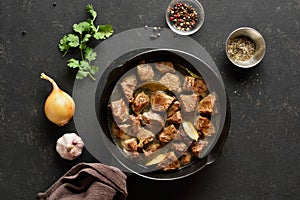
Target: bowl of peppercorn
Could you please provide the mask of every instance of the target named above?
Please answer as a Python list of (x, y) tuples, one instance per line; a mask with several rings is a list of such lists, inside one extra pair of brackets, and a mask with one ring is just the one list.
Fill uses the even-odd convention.
[(195, 0), (186, 0), (182, 1), (174, 0), (169, 3), (165, 14), (166, 20), (166, 21), (170, 29), (176, 33), (180, 35), (190, 35), (196, 32), (200, 29), (204, 22), (204, 16), (205, 16), (203, 7), (199, 1)]
[(262, 35), (256, 30), (252, 28), (248, 27), (242, 27), (237, 29), (230, 33), (226, 41), (226, 54), (229, 60), (235, 65), (242, 68), (250, 68), (255, 66), (259, 63), (260, 63), (264, 56), (265, 55), (266, 47), (265, 41)]

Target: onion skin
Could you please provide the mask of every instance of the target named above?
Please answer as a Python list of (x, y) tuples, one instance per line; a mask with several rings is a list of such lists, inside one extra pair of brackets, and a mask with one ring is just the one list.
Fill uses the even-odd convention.
[(59, 126), (63, 126), (67, 124), (71, 119), (73, 116), (75, 112), (75, 105), (74, 101), (71, 96), (67, 94), (67, 93), (60, 89), (53, 79), (42, 73), (41, 78), (46, 80), (50, 82), (51, 83), (53, 88), (51, 92), (47, 98), (44, 105), (44, 111), (47, 118), (52, 122)]

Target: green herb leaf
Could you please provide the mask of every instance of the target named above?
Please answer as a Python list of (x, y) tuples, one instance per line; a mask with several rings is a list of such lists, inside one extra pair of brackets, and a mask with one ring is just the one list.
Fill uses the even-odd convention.
[(75, 47), (79, 46), (79, 37), (77, 35), (73, 34), (68, 34), (67, 39), (69, 41), (68, 44), (70, 47)]
[(90, 62), (96, 59), (97, 55), (97, 53), (93, 51), (90, 51), (86, 56), (85, 58)]
[(109, 37), (113, 34), (113, 30), (112, 25), (108, 24), (104, 25), (99, 25), (97, 29), (97, 31), (94, 35), (94, 38), (98, 40), (101, 39), (105, 39)]
[(88, 62), (86, 61), (80, 61), (80, 66), (79, 67), (80, 69), (85, 71), (89, 71), (91, 67), (90, 66)]
[(92, 75), (93, 74), (94, 75), (95, 74), (99, 71), (99, 67), (95, 66), (92, 66), (90, 71)]
[(91, 31), (90, 30), (90, 23), (86, 22), (81, 22), (77, 24), (75, 24), (73, 25), (73, 29), (74, 31), (79, 33), (80, 34), (81, 34), (86, 31), (87, 32)]
[(89, 32), (93, 33), (97, 32), (97, 28), (95, 27), (94, 22), (92, 19), (87, 19), (87, 21), (90, 25), (90, 29), (91, 31)]
[(82, 43), (84, 43), (88, 42), (92, 35), (90, 34), (85, 34), (84, 38), (82, 39)]
[(84, 58), (86, 58), (88, 54), (92, 52), (93, 50), (93, 48), (87, 47), (86, 47), (83, 52), (84, 54)]
[(90, 13), (93, 18), (92, 21), (94, 21), (97, 16), (97, 14), (92, 5), (90, 4), (86, 6), (86, 9), (88, 13)]
[(77, 60), (73, 58), (72, 58), (68, 60), (68, 64), (67, 65), (72, 68), (79, 68), (80, 65), (78, 60)]
[(83, 50), (87, 48), (87, 45), (84, 43), (82, 43), (79, 45), (79, 49)]
[(68, 40), (66, 34), (65, 37), (64, 35), (62, 39), (61, 37), (58, 47), (59, 46), (60, 51), (64, 52), (65, 51), (69, 51), (67, 50), (71, 47), (68, 45)]
[(78, 71), (76, 75), (76, 79), (82, 79), (86, 77), (86, 76), (90, 73), (85, 71), (79, 70)]

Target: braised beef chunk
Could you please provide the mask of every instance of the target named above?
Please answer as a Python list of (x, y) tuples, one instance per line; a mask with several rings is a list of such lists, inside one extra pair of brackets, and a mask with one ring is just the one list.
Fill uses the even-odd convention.
[(145, 156), (148, 157), (152, 155), (153, 155), (153, 153), (157, 151), (160, 147), (160, 144), (158, 143), (153, 142), (151, 143), (144, 149), (143, 150)]
[(139, 148), (143, 148), (143, 146), (153, 141), (155, 137), (155, 134), (154, 134), (150, 131), (143, 128), (141, 128), (137, 134), (137, 137), (139, 141), (138, 146)]
[(175, 98), (169, 95), (162, 91), (158, 91), (152, 95), (151, 98), (151, 107), (153, 111), (159, 112), (163, 112), (167, 111), (170, 106), (175, 99)]
[(181, 86), (180, 77), (178, 75), (171, 73), (167, 73), (163, 76), (162, 77), (159, 82), (164, 85), (166, 86), (172, 91), (180, 93), (181, 91)]
[(172, 62), (159, 62), (155, 63), (155, 66), (158, 71), (164, 74), (165, 73), (171, 72), (175, 72), (174, 66)]
[(195, 156), (200, 157), (204, 148), (206, 147), (208, 143), (206, 142), (208, 141), (199, 140), (201, 141), (197, 141), (193, 143), (191, 147), (192, 151), (193, 152)]
[(205, 117), (199, 116), (198, 116), (195, 121), (194, 124), (195, 128), (199, 130), (204, 136), (210, 136), (215, 133), (215, 130), (213, 125), (209, 119)]
[(175, 155), (181, 156), (188, 148), (186, 144), (182, 142), (178, 142), (180, 143), (172, 143), (172, 146), (171, 144), (173, 151), (177, 154)]
[(194, 87), (195, 79), (194, 77), (190, 76), (186, 76), (184, 80), (183, 86), (183, 90), (186, 91), (190, 92), (194, 92), (193, 87)]
[(121, 123), (123, 123), (127, 121), (129, 115), (129, 111), (126, 103), (122, 97), (121, 99), (120, 99), (116, 101), (112, 101), (110, 105), (112, 112), (114, 118), (116, 122)]
[(137, 147), (138, 143), (136, 138), (129, 138), (131, 139), (127, 139), (123, 141), (122, 142), (123, 149), (130, 152), (134, 152), (138, 150)]
[(119, 125), (119, 128), (125, 132), (127, 134), (131, 136), (134, 136), (134, 138), (139, 131), (140, 131), (141, 125), (141, 124), (139, 119), (140, 118), (134, 115), (130, 115), (129, 114), (128, 119), (126, 124), (123, 124)]
[(121, 82), (120, 84), (124, 94), (126, 98), (129, 102), (132, 100), (134, 91), (136, 87), (137, 83), (137, 79), (135, 75), (133, 74), (126, 76)]
[(175, 112), (174, 114), (167, 118), (167, 122), (170, 123), (178, 125), (178, 124), (182, 123), (182, 115), (180, 111)]
[(140, 80), (143, 81), (148, 81), (153, 79), (154, 75), (155, 75), (151, 65), (149, 64), (141, 64), (137, 65), (137, 73), (138, 75)]
[(194, 85), (194, 87), (193, 88), (195, 93), (199, 95), (202, 95), (207, 92), (207, 86), (205, 82), (203, 81), (205, 80), (200, 79), (196, 79)]
[(180, 102), (177, 100), (173, 102), (173, 103), (167, 112), (167, 117), (171, 117), (174, 113), (180, 110)]
[(186, 165), (190, 163), (192, 158), (192, 156), (190, 152), (188, 151), (187, 151), (183, 153), (181, 157), (181, 163), (182, 165)]
[(141, 93), (137, 94), (133, 101), (132, 106), (131, 106), (133, 111), (137, 114), (141, 113), (144, 108), (148, 105), (149, 105), (150, 100), (149, 96), (144, 93), (145, 92), (139, 92)]
[(156, 133), (157, 133), (162, 129), (163, 129), (165, 125), (165, 121), (163, 117), (162, 116), (158, 114), (153, 112), (154, 111), (150, 111), (148, 112), (144, 112), (141, 116), (143, 126), (144, 124), (151, 132)]
[(178, 134), (175, 136), (174, 141), (178, 142), (182, 141), (183, 142), (189, 146), (193, 141), (185, 132), (184, 130), (180, 129), (178, 130)]
[(164, 170), (164, 171), (173, 170), (179, 169), (180, 165), (179, 161), (177, 157), (173, 151), (167, 153), (165, 158), (157, 165), (158, 168)]
[(182, 94), (183, 95), (180, 95), (181, 102), (183, 111), (188, 113), (192, 112), (195, 112), (197, 107), (198, 100), (198, 96), (195, 94), (186, 95)]
[(119, 129), (119, 127), (116, 123), (113, 123), (111, 127), (112, 136), (115, 138), (124, 140), (132, 138), (128, 135), (126, 134), (125, 133), (120, 127)]
[(213, 93), (205, 97), (201, 100), (198, 106), (198, 112), (200, 112), (200, 114), (204, 114), (209, 115), (215, 114), (217, 113), (216, 104), (217, 100), (217, 96)]
[(121, 144), (123, 147), (123, 151), (126, 155), (129, 158), (134, 160), (139, 158), (138, 146), (137, 139), (135, 138), (130, 138), (132, 139), (127, 139), (122, 141)]
[(180, 103), (177, 99), (176, 102), (175, 100), (169, 109), (168, 109), (167, 113), (167, 117), (169, 117), (173, 115), (174, 113), (180, 110)]
[(140, 157), (140, 153), (137, 151), (128, 151), (125, 149), (123, 149), (124, 154), (125, 152), (126, 157), (132, 160), (138, 160)]
[(158, 139), (159, 137), (159, 141), (166, 143), (167, 143), (173, 140), (176, 136), (178, 132), (178, 131), (174, 125), (172, 124), (168, 126), (169, 127), (164, 128), (162, 132), (160, 133), (159, 134)]
[(186, 76), (183, 85), (183, 89), (184, 91), (193, 92), (197, 94), (197, 95), (201, 95), (206, 92), (207, 92), (207, 86), (204, 80), (195, 78), (191, 76)]

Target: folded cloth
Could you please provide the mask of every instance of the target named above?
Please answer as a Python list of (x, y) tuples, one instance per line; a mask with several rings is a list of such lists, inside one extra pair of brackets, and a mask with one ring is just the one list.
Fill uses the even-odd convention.
[(127, 198), (126, 175), (122, 171), (115, 167), (109, 166), (99, 163), (79, 163), (73, 167), (65, 174), (54, 183), (46, 192), (37, 194), (37, 198), (40, 200), (97, 200), (124, 200)]

